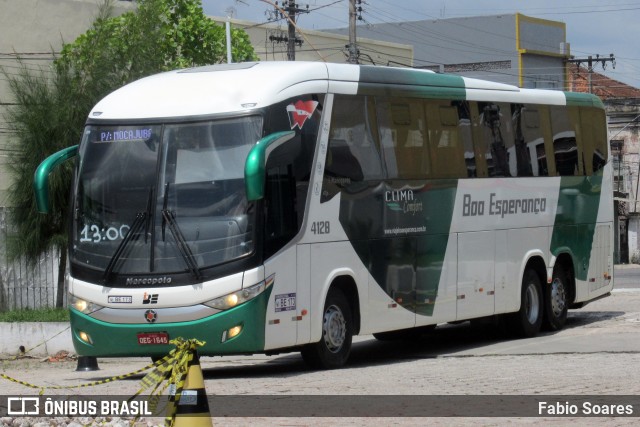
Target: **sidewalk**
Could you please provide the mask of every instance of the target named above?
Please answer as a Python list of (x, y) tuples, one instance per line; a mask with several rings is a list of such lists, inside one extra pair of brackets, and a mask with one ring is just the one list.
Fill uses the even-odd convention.
[(614, 270), (621, 269), (619, 270), (638, 269), (640, 272), (640, 266), (639, 264), (635, 264), (629, 263), (631, 264), (618, 264), (614, 265)]

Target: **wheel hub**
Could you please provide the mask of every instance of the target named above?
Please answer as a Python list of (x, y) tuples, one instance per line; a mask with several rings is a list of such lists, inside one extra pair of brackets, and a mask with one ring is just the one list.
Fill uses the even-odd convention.
[(332, 305), (325, 311), (323, 322), (323, 333), (325, 344), (330, 351), (334, 353), (339, 351), (345, 341), (346, 331), (346, 322), (340, 309), (334, 305)]

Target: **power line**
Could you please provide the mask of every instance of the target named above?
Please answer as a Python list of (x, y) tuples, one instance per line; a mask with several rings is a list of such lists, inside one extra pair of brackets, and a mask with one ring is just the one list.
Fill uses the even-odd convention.
[(606, 68), (607, 62), (611, 62), (615, 69), (615, 58), (613, 54), (610, 54), (608, 58), (606, 57), (600, 58), (598, 54), (594, 59), (591, 55), (586, 58), (574, 58), (566, 60), (566, 62), (571, 63), (575, 63), (579, 69), (582, 63), (586, 63), (588, 67), (587, 69), (588, 73), (588, 89), (591, 94), (593, 90), (592, 77), (593, 71), (593, 67), (594, 63), (602, 65), (603, 69)]

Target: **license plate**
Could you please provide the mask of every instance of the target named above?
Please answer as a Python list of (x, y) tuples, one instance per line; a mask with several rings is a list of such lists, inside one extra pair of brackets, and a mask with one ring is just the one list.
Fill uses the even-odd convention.
[(296, 310), (296, 293), (290, 293), (288, 294), (281, 294), (275, 296), (275, 312), (290, 311)]
[(149, 333), (138, 333), (137, 336), (139, 345), (150, 345), (169, 344), (169, 337), (168, 333), (164, 332), (153, 332)]

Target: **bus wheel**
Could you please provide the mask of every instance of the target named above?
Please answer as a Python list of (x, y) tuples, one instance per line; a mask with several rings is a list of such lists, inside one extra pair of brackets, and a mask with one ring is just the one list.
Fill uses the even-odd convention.
[(556, 265), (553, 272), (552, 283), (545, 287), (545, 298), (544, 303), (545, 305), (543, 325), (543, 329), (553, 331), (562, 329), (566, 321), (568, 308), (568, 284), (567, 275), (564, 269), (561, 265)]
[(529, 269), (525, 271), (522, 285), (520, 310), (510, 316), (509, 324), (513, 332), (520, 337), (526, 338), (535, 336), (539, 331), (541, 327), (543, 314), (543, 299), (540, 279), (534, 270)]
[(301, 352), (303, 358), (308, 365), (315, 369), (333, 369), (342, 367), (347, 361), (351, 349), (353, 329), (351, 311), (347, 300), (343, 292), (338, 289), (333, 289), (329, 293), (325, 302), (322, 331), (322, 337), (319, 342), (305, 346)]

